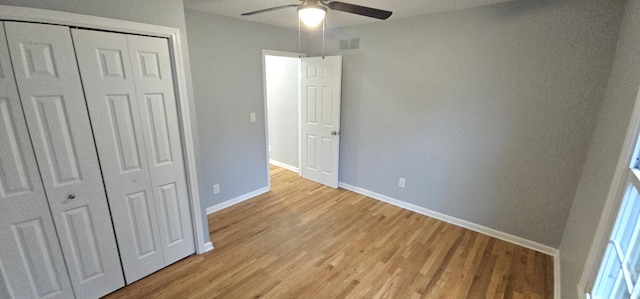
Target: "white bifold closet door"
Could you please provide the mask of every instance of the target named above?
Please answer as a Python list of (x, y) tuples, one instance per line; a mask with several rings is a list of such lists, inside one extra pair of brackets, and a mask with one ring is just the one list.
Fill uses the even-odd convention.
[(29, 136), (16, 86), (4, 32), (4, 25), (0, 21), (0, 214), (0, 298), (71, 298), (73, 294), (44, 191)]
[(126, 280), (130, 283), (195, 252), (186, 183), (174, 90), (172, 72), (170, 64), (167, 39), (138, 36), (78, 29), (73, 29), (72, 33), (98, 150), (102, 165), (103, 174), (111, 208)]
[[(88, 298), (102, 296), (124, 285), (118, 252), (97, 155), (69, 28), (62, 26), (10, 22), (6, 22), (5, 27), (18, 90), (45, 192), (53, 218), (73, 289), (77, 298)], [(46, 224), (31, 219), (22, 230), (35, 243), (36, 239), (38, 227)], [(36, 277), (52, 272), (54, 268), (49, 271), (35, 273)], [(19, 152), (30, 154), (31, 149), (24, 147)], [(39, 260), (29, 262), (41, 268)], [(46, 231), (47, 237), (54, 237), (55, 233)], [(28, 211), (31, 206), (23, 206)], [(46, 246), (46, 250), (51, 250), (51, 246)], [(23, 249), (23, 254), (30, 251)]]

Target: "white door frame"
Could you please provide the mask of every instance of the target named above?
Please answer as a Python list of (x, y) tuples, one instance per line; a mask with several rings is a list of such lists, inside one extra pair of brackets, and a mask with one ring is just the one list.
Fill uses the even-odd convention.
[(198, 189), (193, 131), (191, 120), (184, 64), (182, 53), (181, 34), (179, 29), (175, 28), (107, 18), (56, 11), (12, 6), (0, 5), (0, 20), (7, 21), (21, 21), (34, 22), (119, 32), (124, 33), (145, 35), (169, 39), (170, 52), (174, 74), (174, 83), (179, 113), (181, 136), (183, 140), (182, 145), (185, 156), (185, 162), (188, 192), (189, 192), (196, 253), (200, 254), (214, 249), (212, 243), (204, 241), (204, 231)]
[[(275, 56), (295, 58), (306, 57), (306, 53), (300, 53), (281, 51), (276, 50), (262, 49), (263, 89), (264, 106), (265, 124), (265, 136), (266, 166), (266, 170), (268, 185), (268, 190), (271, 190), (270, 165), (269, 138), (269, 133), (268, 126), (269, 128), (268, 115), (268, 105), (266, 77), (266, 56)], [(300, 88), (300, 69), (298, 69), (298, 119), (298, 130), (297, 134), (300, 138), (301, 131), (301, 127)], [(300, 165), (301, 157), (301, 141), (298, 137), (298, 165)]]

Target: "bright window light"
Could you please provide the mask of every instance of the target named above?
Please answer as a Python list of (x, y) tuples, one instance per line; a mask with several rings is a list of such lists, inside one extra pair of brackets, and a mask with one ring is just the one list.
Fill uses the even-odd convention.
[(617, 299), (638, 298), (640, 295), (640, 286), (639, 282), (640, 272), (640, 192), (640, 179), (637, 165), (629, 169), (627, 187), (614, 228), (593, 289), (591, 293), (593, 299)]

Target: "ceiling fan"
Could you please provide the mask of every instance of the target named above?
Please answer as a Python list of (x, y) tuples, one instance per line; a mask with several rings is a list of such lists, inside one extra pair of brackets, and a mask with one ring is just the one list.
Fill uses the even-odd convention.
[(244, 16), (248, 16), (272, 11), (292, 7), (297, 7), (298, 13), (301, 20), (310, 27), (315, 27), (323, 20), (328, 8), (332, 10), (340, 11), (368, 17), (385, 20), (391, 16), (392, 12), (384, 10), (347, 3), (343, 2), (326, 0), (300, 0), (302, 4), (292, 4), (279, 6), (241, 14)]

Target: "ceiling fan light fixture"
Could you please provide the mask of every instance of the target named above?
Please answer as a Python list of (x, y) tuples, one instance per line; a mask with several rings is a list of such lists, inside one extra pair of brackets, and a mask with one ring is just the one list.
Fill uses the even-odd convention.
[(298, 14), (301, 21), (310, 27), (315, 27), (319, 25), (323, 20), (326, 14), (326, 8), (318, 5), (310, 4), (306, 4), (298, 7)]

